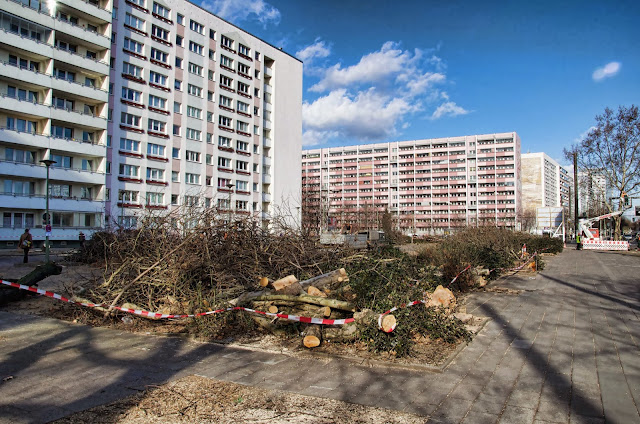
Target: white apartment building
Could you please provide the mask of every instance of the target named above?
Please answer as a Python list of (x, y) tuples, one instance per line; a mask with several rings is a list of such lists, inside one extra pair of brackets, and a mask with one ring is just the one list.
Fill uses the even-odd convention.
[(392, 213), (397, 229), (405, 234), (445, 234), (464, 227), (487, 225), (518, 229), (517, 220), (521, 211), (520, 156), (521, 141), (516, 132), (394, 142), (305, 150), (302, 155), (303, 197), (303, 224), (316, 232), (330, 227), (339, 228), (350, 225), (352, 230), (357, 229), (379, 228), (384, 210)]
[(567, 170), (546, 154), (542, 152), (536, 153), (525, 153), (521, 155), (522, 163), (522, 199), (524, 211), (530, 210), (535, 213), (536, 208), (543, 207), (569, 207), (569, 195), (571, 180)]
[(590, 173), (582, 172), (578, 172), (578, 210), (579, 216), (583, 216), (592, 217), (601, 215), (609, 212), (605, 204), (607, 198), (610, 197), (608, 184), (604, 175), (598, 172), (598, 170), (595, 170)]
[(103, 225), (104, 213), (109, 73), (111, 22), (111, 0), (58, 0), (53, 2), (0, 0), (0, 191), (0, 206), (2, 217), (0, 232), (0, 247), (13, 247), (25, 228), (31, 228), (35, 244), (39, 246), (45, 237), (43, 224), (46, 201), (46, 168), (41, 161), (47, 159), (55, 161), (50, 170), (50, 208), (53, 230), (51, 237), (54, 246), (78, 239), (79, 231), (88, 232)]
[(143, 210), (169, 211), (182, 206), (216, 208), (221, 212), (253, 215), (268, 225), (270, 216), (281, 208), (296, 208), (301, 200), (302, 62), (190, 2), (171, 0), (118, 0), (114, 3), (113, 40), (109, 105), (110, 110), (106, 215), (109, 222), (133, 227)]

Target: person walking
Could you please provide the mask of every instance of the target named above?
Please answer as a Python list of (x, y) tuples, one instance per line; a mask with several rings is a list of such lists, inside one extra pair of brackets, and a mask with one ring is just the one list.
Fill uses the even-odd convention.
[(28, 227), (20, 237), (18, 249), (23, 249), (24, 253), (24, 256), (23, 263), (28, 263), (28, 255), (29, 251), (32, 246), (33, 243), (32, 236), (30, 233)]

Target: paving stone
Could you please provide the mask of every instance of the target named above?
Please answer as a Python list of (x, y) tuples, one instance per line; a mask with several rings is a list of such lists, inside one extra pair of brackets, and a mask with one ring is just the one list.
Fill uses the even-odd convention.
[(568, 405), (560, 404), (551, 401), (541, 400), (541, 401), (535, 416), (536, 420), (541, 420), (549, 422), (558, 423), (567, 423), (569, 418), (569, 409)]
[(504, 409), (500, 418), (499, 423), (508, 424), (531, 424), (534, 420), (535, 413), (535, 409), (528, 408), (511, 405), (507, 405)]
[(460, 422), (466, 415), (473, 403), (471, 400), (467, 400), (451, 398), (447, 398), (440, 404), (436, 410), (429, 415), (430, 421), (447, 423)]
[(476, 412), (470, 411), (461, 423), (466, 424), (493, 424), (497, 423), (499, 418), (498, 415), (491, 414), (483, 412)]

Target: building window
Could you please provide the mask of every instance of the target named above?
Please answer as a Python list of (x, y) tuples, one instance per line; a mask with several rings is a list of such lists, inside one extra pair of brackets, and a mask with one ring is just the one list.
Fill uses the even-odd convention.
[(184, 38), (182, 36), (176, 35), (176, 45), (182, 47), (183, 47), (183, 42)]
[(147, 179), (155, 181), (164, 181), (164, 178), (165, 172), (163, 169), (153, 168), (147, 168)]
[(179, 182), (179, 172), (176, 171), (172, 171), (171, 176), (171, 181), (174, 182)]
[(188, 67), (188, 71), (193, 74), (200, 76), (202, 76), (203, 68), (204, 67), (195, 64), (191, 62), (189, 62)]
[(221, 66), (231, 69), (233, 69), (233, 60), (226, 56), (222, 55), (220, 55), (220, 62)]
[(250, 95), (249, 92), (249, 85), (242, 82), (238, 81), (237, 88), (238, 92), (246, 95)]
[(144, 55), (143, 48), (144, 50), (144, 44), (141, 43), (131, 39), (125, 36), (123, 48), (128, 51), (133, 52), (140, 55)]
[(219, 138), (218, 145), (222, 147), (231, 147), (231, 138), (222, 136), (219, 136)]
[(164, 158), (165, 156), (165, 148), (164, 146), (152, 143), (148, 143), (147, 148), (147, 154), (150, 155)]
[(231, 169), (231, 163), (232, 163), (231, 159), (219, 156), (218, 159), (218, 166), (223, 168), (230, 169)]
[(139, 128), (140, 126), (141, 118), (138, 116), (131, 114), (123, 112), (121, 114), (121, 123), (125, 125)]
[(165, 87), (167, 86), (167, 80), (168, 82), (167, 76), (153, 71), (150, 71), (150, 75), (149, 82), (153, 84), (159, 85)]
[(184, 16), (180, 14), (177, 14), (177, 23), (181, 25), (184, 25)]
[(139, 153), (140, 149), (140, 142), (138, 141), (125, 138), (121, 138), (120, 141), (120, 150), (129, 152), (138, 153)]
[(231, 90), (233, 90), (233, 79), (228, 77), (224, 75), (220, 75), (220, 85), (227, 88)]
[(159, 4), (154, 2), (152, 10), (152, 12), (166, 19), (170, 19), (170, 9), (166, 8), (163, 6)]
[(186, 160), (192, 162), (200, 162), (200, 158), (201, 156), (200, 152), (191, 151), (187, 150), (186, 153)]
[(126, 87), (122, 87), (122, 98), (126, 100), (138, 103), (142, 102), (141, 101), (142, 92)]
[(199, 119), (202, 119), (202, 109), (197, 108), (192, 106), (187, 106), (187, 116)]
[(149, 119), (148, 122), (148, 130), (151, 131), (155, 132), (164, 133), (166, 132), (166, 123), (164, 122), (153, 119)]
[(205, 159), (205, 161), (206, 165), (213, 165), (213, 155), (210, 154), (206, 154)]
[(168, 63), (168, 55), (167, 53), (162, 51), (155, 48), (151, 48), (151, 59), (164, 63)]
[(180, 136), (181, 134), (181, 126), (176, 124), (174, 124), (173, 127), (173, 135)]
[(201, 45), (192, 41), (190, 41), (189, 44), (189, 50), (199, 55), (203, 56), (204, 54), (204, 47)]
[(244, 161), (236, 160), (236, 170), (239, 171), (248, 172), (248, 162)]
[(231, 128), (232, 124), (232, 119), (228, 117), (221, 115), (219, 117), (219, 125), (224, 127)]
[(182, 69), (183, 59), (178, 57), (176, 57), (175, 60), (175, 64), (176, 68)]
[(182, 81), (177, 79), (174, 82), (174, 88), (179, 91), (182, 91)]
[(233, 46), (234, 42), (233, 40), (223, 35), (221, 37), (221, 45), (229, 49), (233, 50)]
[(164, 193), (152, 192), (147, 192), (147, 204), (150, 205), (156, 206), (160, 206), (164, 205)]
[(209, 38), (213, 40), (215, 40), (215, 31), (212, 29), (210, 29), (209, 34)]
[(200, 185), (200, 176), (199, 174), (185, 173), (185, 182), (188, 184)]
[(172, 150), (172, 158), (177, 159), (181, 158), (180, 157), (180, 149), (174, 147)]
[(181, 103), (177, 102), (174, 101), (174, 113), (181, 113)]
[(132, 177), (138, 178), (139, 176), (139, 171), (140, 167), (139, 166), (124, 164), (120, 164), (119, 169), (119, 175), (127, 177)]
[(238, 120), (237, 123), (237, 131), (241, 132), (248, 133), (249, 129), (249, 124)]
[(245, 56), (250, 57), (250, 49), (246, 46), (242, 44), (239, 44), (238, 47), (238, 53)]
[(123, 73), (134, 77), (140, 79), (142, 79), (142, 72), (143, 68), (126, 62), (123, 62)]
[(129, 13), (127, 13), (125, 17), (125, 24), (138, 30), (144, 32), (145, 25), (145, 21)]
[(188, 84), (188, 94), (199, 97), (202, 97), (202, 88), (192, 84)]
[(201, 24), (191, 19), (190, 22), (190, 29), (200, 34), (204, 34), (204, 26)]
[(237, 111), (242, 113), (249, 114), (249, 104), (239, 101), (237, 103)]
[(201, 141), (201, 131), (190, 128), (187, 128), (186, 137), (189, 139), (197, 141)]
[(157, 109), (166, 110), (167, 106), (167, 100), (163, 98), (149, 94), (149, 107), (155, 108)]

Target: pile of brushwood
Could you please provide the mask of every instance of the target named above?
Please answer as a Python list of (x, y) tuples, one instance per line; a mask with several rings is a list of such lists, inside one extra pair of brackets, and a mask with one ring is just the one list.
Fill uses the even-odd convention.
[[(438, 285), (448, 286), (453, 276), (470, 264), (481, 267), (511, 266), (517, 259), (523, 236), (494, 229), (469, 230), (467, 236), (461, 236), (462, 245), (457, 244), (458, 235), (444, 240), (438, 249), (426, 249), (418, 256), (409, 256), (390, 246), (358, 252), (340, 246), (328, 248), (284, 225), (266, 231), (251, 220), (236, 220), (230, 225), (215, 212), (203, 212), (198, 218), (181, 222), (174, 216), (141, 218), (137, 229), (96, 233), (74, 260), (104, 266), (104, 278), (86, 287), (81, 294), (71, 293), (78, 300), (106, 304), (98, 312), (113, 319), (118, 311), (108, 309), (106, 305), (172, 314), (190, 314), (237, 306), (275, 313), (330, 319), (354, 318), (356, 322), (340, 326), (308, 324), (244, 312), (219, 313), (192, 319), (190, 329), (199, 336), (212, 339), (235, 337), (251, 332), (267, 332), (289, 336), (300, 335), (305, 346), (314, 347), (326, 340), (337, 342), (362, 341), (373, 352), (391, 352), (398, 357), (410, 355), (416, 339), (424, 337), (455, 343), (470, 337), (463, 324), (453, 316), (455, 304), (444, 307), (427, 307), (421, 305), (400, 309), (382, 323), (385, 328), (395, 325), (395, 331), (388, 333), (379, 330), (378, 319), (380, 313), (415, 300), (427, 299)], [(451, 290), (465, 290), (471, 287), (473, 279), (461, 276)], [(490, 249), (498, 247), (497, 254)]]

